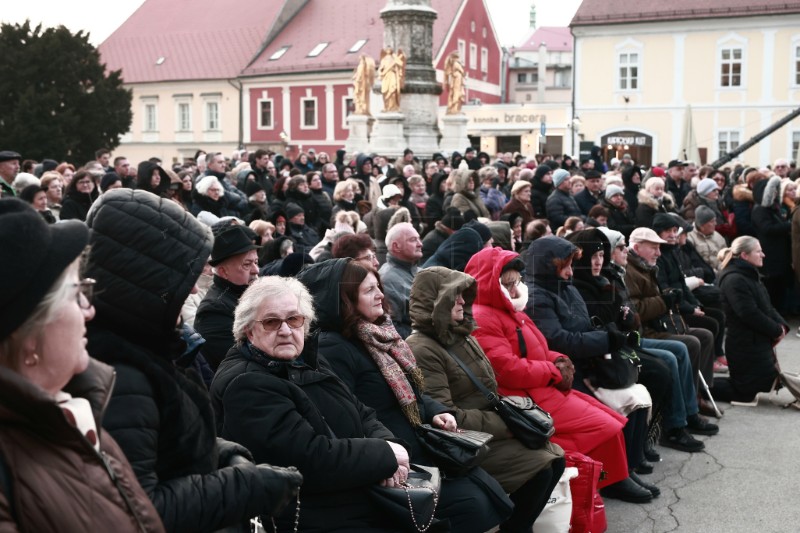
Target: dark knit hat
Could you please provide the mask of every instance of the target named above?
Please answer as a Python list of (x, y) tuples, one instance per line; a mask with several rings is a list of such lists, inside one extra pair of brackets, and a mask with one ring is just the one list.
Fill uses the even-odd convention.
[(475, 230), (481, 237), (484, 243), (488, 242), (492, 238), (492, 234), (490, 228), (484, 224), (479, 222), (476, 220), (472, 220), (464, 224), (464, 227), (469, 227)]
[(670, 229), (674, 227), (681, 227), (681, 225), (677, 218), (665, 213), (657, 213), (654, 218), (651, 226), (654, 231), (659, 234), (663, 231)]
[(443, 225), (455, 231), (459, 229), (464, 225), (465, 221), (463, 217), (457, 208), (450, 207), (445, 213), (442, 218), (441, 221)]
[(52, 159), (44, 159), (41, 164), (42, 164), (42, 173), (49, 171), (55, 170), (58, 166), (58, 162)]
[(707, 206), (701, 205), (695, 211), (695, 223), (698, 227), (703, 225), (711, 221), (716, 219), (716, 214), (713, 209)]
[(219, 233), (215, 237), (209, 264), (215, 266), (232, 256), (239, 255), (258, 248), (253, 242), (244, 227), (239, 225), (233, 225)]
[(295, 203), (289, 202), (284, 207), (286, 214), (287, 220), (291, 219), (297, 215), (305, 212), (303, 208), (299, 205)]
[(0, 199), (0, 248), (5, 259), (0, 262), (0, 279), (5, 282), (0, 294), (0, 340), (4, 340), (28, 319), (62, 273), (81, 254), (89, 239), (89, 231), (85, 224), (76, 220), (67, 220), (58, 224), (48, 225), (44, 220), (31, 206), (16, 198)]
[(0, 151), (0, 162), (3, 162), (11, 160), (15, 160), (22, 161), (22, 157), (19, 153), (12, 151), (8, 150)]
[(101, 191), (105, 192), (108, 188), (108, 187), (112, 185), (116, 182), (121, 180), (120, 176), (115, 172), (109, 172), (104, 174), (100, 181), (100, 187)]
[(254, 181), (248, 181), (245, 187), (245, 194), (249, 197), (255, 194), (260, 191), (264, 191), (264, 188), (258, 183)]

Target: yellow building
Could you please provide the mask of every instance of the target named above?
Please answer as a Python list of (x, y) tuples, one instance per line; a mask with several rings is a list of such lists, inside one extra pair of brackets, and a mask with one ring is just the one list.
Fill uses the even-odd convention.
[[(712, 0), (701, 3), (691, 0), (616, 0), (584, 0), (570, 24), (574, 37), (574, 131), (572, 152), (577, 155), (580, 141), (590, 141), (602, 147), (606, 161), (627, 152), (641, 165), (657, 164), (676, 158), (713, 162), (727, 151), (732, 150), (800, 106), (800, 3), (780, 0)], [(800, 144), (800, 119), (795, 119), (738, 157), (747, 164), (764, 166), (779, 158), (794, 158)]]

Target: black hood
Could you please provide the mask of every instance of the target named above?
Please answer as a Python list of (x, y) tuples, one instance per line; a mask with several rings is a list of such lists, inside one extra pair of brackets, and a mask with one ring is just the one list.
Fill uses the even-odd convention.
[(314, 327), (328, 331), (342, 331), (343, 323), (339, 311), (340, 304), (339, 291), (339, 283), (343, 275), (346, 264), (352, 259), (346, 258), (327, 260), (310, 266), (299, 273), (297, 277), (306, 287), (313, 297), (316, 314), (316, 319)]
[(602, 231), (598, 229), (589, 229), (571, 233), (565, 238), (582, 249), (582, 257), (573, 261), (573, 274), (575, 278), (588, 281), (592, 279), (591, 268), (591, 259), (595, 252), (601, 250), (604, 252), (603, 263), (603, 269), (608, 266), (610, 259), (610, 244), (608, 239)]
[(474, 229), (470, 227), (462, 227), (447, 238), (438, 248), (432, 257), (424, 264), (423, 268), (427, 268), (431, 266), (441, 266), (462, 272), (473, 255), (480, 251), (484, 245), (483, 239), (479, 233)]
[[(170, 184), (170, 178), (162, 168), (155, 163), (148, 161), (143, 161), (138, 165), (137, 172), (137, 188), (160, 195), (168, 189)], [(154, 190), (149, 183), (154, 169), (158, 169), (161, 179), (158, 187)]]

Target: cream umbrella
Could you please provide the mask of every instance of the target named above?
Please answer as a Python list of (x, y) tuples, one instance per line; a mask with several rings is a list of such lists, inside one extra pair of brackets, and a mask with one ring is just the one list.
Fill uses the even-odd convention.
[(693, 161), (695, 164), (700, 165), (700, 156), (693, 124), (691, 105), (687, 104), (684, 116), (683, 133), (679, 151), (677, 158), (687, 161)]

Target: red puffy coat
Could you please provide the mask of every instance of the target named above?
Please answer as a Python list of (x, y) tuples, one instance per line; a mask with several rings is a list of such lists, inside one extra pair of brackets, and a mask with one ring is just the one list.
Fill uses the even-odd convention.
[[(549, 349), (545, 338), (525, 313), (515, 311), (511, 302), (500, 289), (500, 278), (503, 267), (520, 254), (498, 248), (489, 248), (475, 254), (464, 270), (478, 281), (478, 292), (472, 309), (478, 327), (473, 333), (489, 359), (495, 372), (500, 395), (530, 396), (553, 417), (556, 432), (552, 439), (566, 451), (577, 451), (602, 462), (608, 475), (599, 485), (603, 487), (628, 477), (624, 439), (621, 431), (627, 419), (586, 394), (573, 390), (564, 392), (554, 388), (561, 380), (561, 374), (554, 364), (555, 358), (567, 356)], [(520, 334), (525, 345), (526, 357), (521, 357)]]

